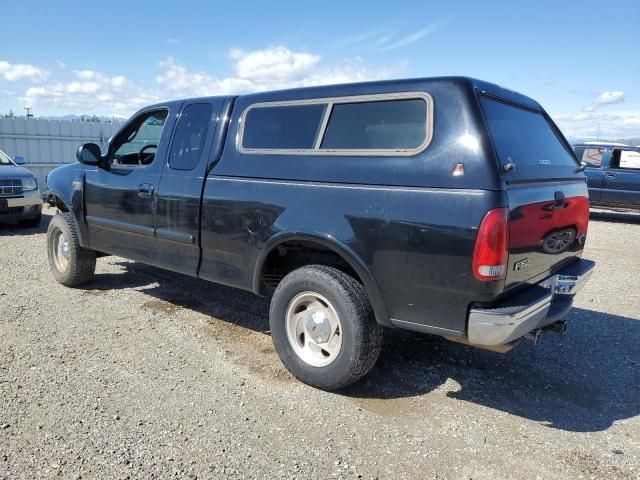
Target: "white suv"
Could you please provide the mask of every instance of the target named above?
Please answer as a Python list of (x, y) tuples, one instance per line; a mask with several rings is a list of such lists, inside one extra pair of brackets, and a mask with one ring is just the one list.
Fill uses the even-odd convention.
[(0, 223), (17, 221), (21, 226), (30, 227), (36, 227), (41, 223), (42, 199), (36, 178), (30, 171), (20, 166), (0, 149)]

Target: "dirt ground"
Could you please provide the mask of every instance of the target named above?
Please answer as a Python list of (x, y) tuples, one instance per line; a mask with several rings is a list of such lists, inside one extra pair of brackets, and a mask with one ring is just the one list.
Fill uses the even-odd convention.
[(385, 345), (379, 362), (367, 378), (345, 391), (327, 394), (299, 383), (285, 371), (274, 352), (268, 332), (268, 301), (243, 292), (114, 257), (99, 258), (95, 282), (84, 289), (68, 289), (56, 283), (50, 275), (45, 248), (50, 209), (38, 230), (0, 225), (0, 478), (381, 478), (492, 479), (499, 478), (640, 479), (640, 216), (599, 214), (592, 217), (585, 256), (599, 263), (591, 280), (578, 296), (567, 335), (544, 334), (538, 347), (526, 342), (505, 355), (447, 342), (441, 338), (396, 331), (385, 332)]

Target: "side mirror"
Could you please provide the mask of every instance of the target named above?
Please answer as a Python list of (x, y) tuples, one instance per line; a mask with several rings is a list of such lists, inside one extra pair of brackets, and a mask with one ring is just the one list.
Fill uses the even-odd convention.
[(26, 164), (26, 161), (24, 157), (20, 156), (15, 156), (14, 159), (14, 163), (17, 165), (22, 165)]
[(580, 165), (578, 170), (583, 172), (588, 165), (586, 162), (582, 161), (581, 160)]
[(102, 158), (100, 148), (97, 144), (93, 143), (86, 143), (79, 147), (76, 153), (76, 157), (79, 162), (83, 164), (90, 165), (100, 165)]

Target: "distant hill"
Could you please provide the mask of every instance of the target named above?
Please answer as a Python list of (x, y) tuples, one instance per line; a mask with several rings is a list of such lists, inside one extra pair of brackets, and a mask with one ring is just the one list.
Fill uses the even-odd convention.
[[(107, 116), (85, 115), (81, 115), (67, 114), (69, 115), (55, 116), (36, 116), (31, 118), (50, 120), (56, 120), (77, 122), (98, 123), (124, 123), (129, 117), (120, 116), (120, 115)], [(24, 119), (26, 115), (14, 115), (11, 111), (7, 114), (0, 114), (0, 118), (17, 118)]]
[[(632, 146), (640, 146), (640, 137), (633, 137), (631, 138), (614, 139), (612, 138), (598, 138), (597, 141), (602, 142), (621, 143)], [(576, 137), (568, 137), (567, 139), (571, 144), (580, 143), (587, 141), (596, 141), (596, 139), (592, 137), (584, 137), (580, 138)]]
[(76, 115), (68, 114), (70, 115), (56, 116), (40, 116), (36, 117), (50, 120), (57, 120), (78, 121), (82, 122), (105, 123), (110, 123), (114, 122), (121, 123), (127, 120), (129, 117), (119, 116), (120, 115), (108, 116), (84, 115)]

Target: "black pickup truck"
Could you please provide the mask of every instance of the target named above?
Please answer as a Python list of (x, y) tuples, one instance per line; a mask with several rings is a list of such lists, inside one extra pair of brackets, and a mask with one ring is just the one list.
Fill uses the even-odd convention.
[(445, 77), (328, 86), (244, 95), (180, 100), (153, 105), (138, 111), (106, 145), (85, 144), (78, 149), (78, 162), (60, 167), (48, 175), (48, 195), (59, 209), (48, 229), (48, 254), (55, 279), (74, 288), (93, 279), (97, 255), (111, 254), (264, 295), (271, 295), (270, 326), (274, 345), (285, 366), (300, 380), (322, 389), (337, 389), (358, 380), (373, 366), (381, 349), (384, 326), (436, 334), (454, 341), (506, 352), (524, 338), (536, 339), (543, 330), (561, 331), (576, 292), (593, 271), (593, 262), (580, 258), (586, 237), (589, 207), (585, 175), (568, 143), (538, 102), (509, 90), (471, 78)]

